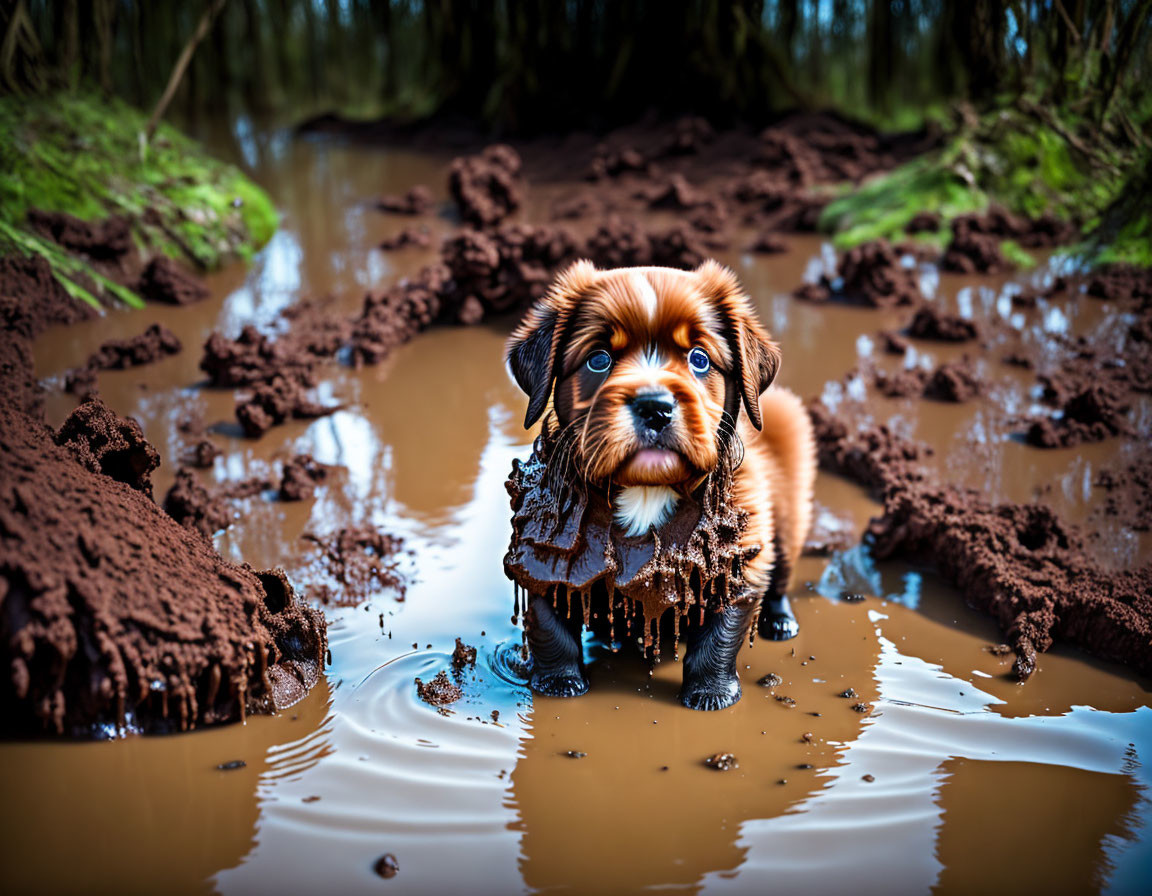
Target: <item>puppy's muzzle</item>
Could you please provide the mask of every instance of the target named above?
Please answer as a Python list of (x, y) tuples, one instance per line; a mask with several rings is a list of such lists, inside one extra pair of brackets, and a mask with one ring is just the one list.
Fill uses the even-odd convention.
[(642, 432), (645, 430), (657, 436), (666, 429), (672, 421), (676, 406), (676, 401), (670, 393), (663, 391), (647, 392), (636, 395), (629, 402), (631, 411), (638, 430)]

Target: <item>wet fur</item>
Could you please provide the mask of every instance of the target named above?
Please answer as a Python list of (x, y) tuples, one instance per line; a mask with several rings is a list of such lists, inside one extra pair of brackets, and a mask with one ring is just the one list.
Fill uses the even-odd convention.
[[(713, 615), (689, 643), (681, 701), (696, 709), (716, 709), (733, 704), (740, 696), (735, 655), (758, 614), (763, 636), (790, 637), (798, 631), (784, 595), (810, 525), (816, 460), (812, 427), (800, 400), (790, 391), (769, 387), (780, 365), (780, 351), (757, 320), (733, 272), (710, 260), (692, 272), (654, 267), (600, 271), (584, 260), (566, 269), (511, 336), (506, 357), (511, 373), (529, 397), (526, 428), (542, 417), (545, 432), (563, 435), (571, 448), (565, 471), (593, 486), (607, 488), (620, 522), (639, 524), (652, 507), (620, 500), (623, 487), (667, 486), (687, 495), (723, 462), (740, 461), (733, 474), (732, 500), (749, 515), (742, 543), (761, 547), (745, 569), (745, 592), (724, 611)], [(572, 681), (583, 678), (573, 667), (579, 653), (579, 632), (552, 623), (542, 610), (527, 617), (528, 637), (537, 666), (532, 686), (541, 693), (560, 695), (583, 693)], [(673, 396), (676, 407), (670, 424), (655, 437), (638, 426), (628, 404), (637, 394), (655, 389)], [(680, 462), (670, 469), (636, 468), (629, 460), (643, 447), (675, 452)], [(610, 352), (614, 362), (608, 372), (596, 375), (584, 363), (598, 348)], [(688, 353), (695, 346), (707, 351), (712, 367), (703, 377), (689, 368)]]

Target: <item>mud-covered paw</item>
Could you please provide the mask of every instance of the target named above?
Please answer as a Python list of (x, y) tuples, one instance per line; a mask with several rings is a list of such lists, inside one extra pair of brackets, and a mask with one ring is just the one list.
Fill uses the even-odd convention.
[(738, 679), (734, 678), (726, 681), (711, 681), (703, 683), (686, 684), (681, 692), (680, 699), (681, 703), (688, 708), (700, 711), (711, 711), (725, 709), (739, 701), (742, 693)]
[(586, 693), (588, 689), (588, 680), (577, 672), (555, 673), (549, 673), (533, 672), (530, 677), (529, 684), (533, 692), (542, 696), (557, 697), (573, 697), (580, 696)]
[(766, 639), (779, 641), (793, 638), (799, 633), (799, 625), (794, 616), (790, 613), (763, 612), (760, 617), (759, 630), (760, 636)]

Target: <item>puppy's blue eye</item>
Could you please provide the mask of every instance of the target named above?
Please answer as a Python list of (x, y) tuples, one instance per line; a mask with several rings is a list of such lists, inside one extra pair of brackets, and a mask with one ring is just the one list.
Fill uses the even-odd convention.
[(706, 352), (699, 348), (693, 348), (688, 355), (688, 362), (691, 369), (694, 373), (701, 375), (708, 372), (710, 368), (710, 359)]
[(612, 357), (606, 350), (596, 350), (586, 359), (586, 365), (589, 370), (595, 373), (604, 373), (608, 371), (612, 365)]

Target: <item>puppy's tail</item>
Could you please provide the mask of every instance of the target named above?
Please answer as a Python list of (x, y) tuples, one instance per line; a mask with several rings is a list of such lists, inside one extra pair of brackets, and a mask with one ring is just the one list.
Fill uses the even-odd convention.
[(797, 562), (811, 525), (813, 510), (813, 493), (817, 464), (815, 440), (810, 418), (800, 398), (789, 390), (772, 387), (759, 398), (763, 427), (759, 437), (766, 443), (775, 462), (770, 467), (772, 474), (774, 528), (778, 545), (777, 568), (784, 573), (785, 580), (775, 582), (778, 593), (783, 593), (788, 585), (787, 578)]

